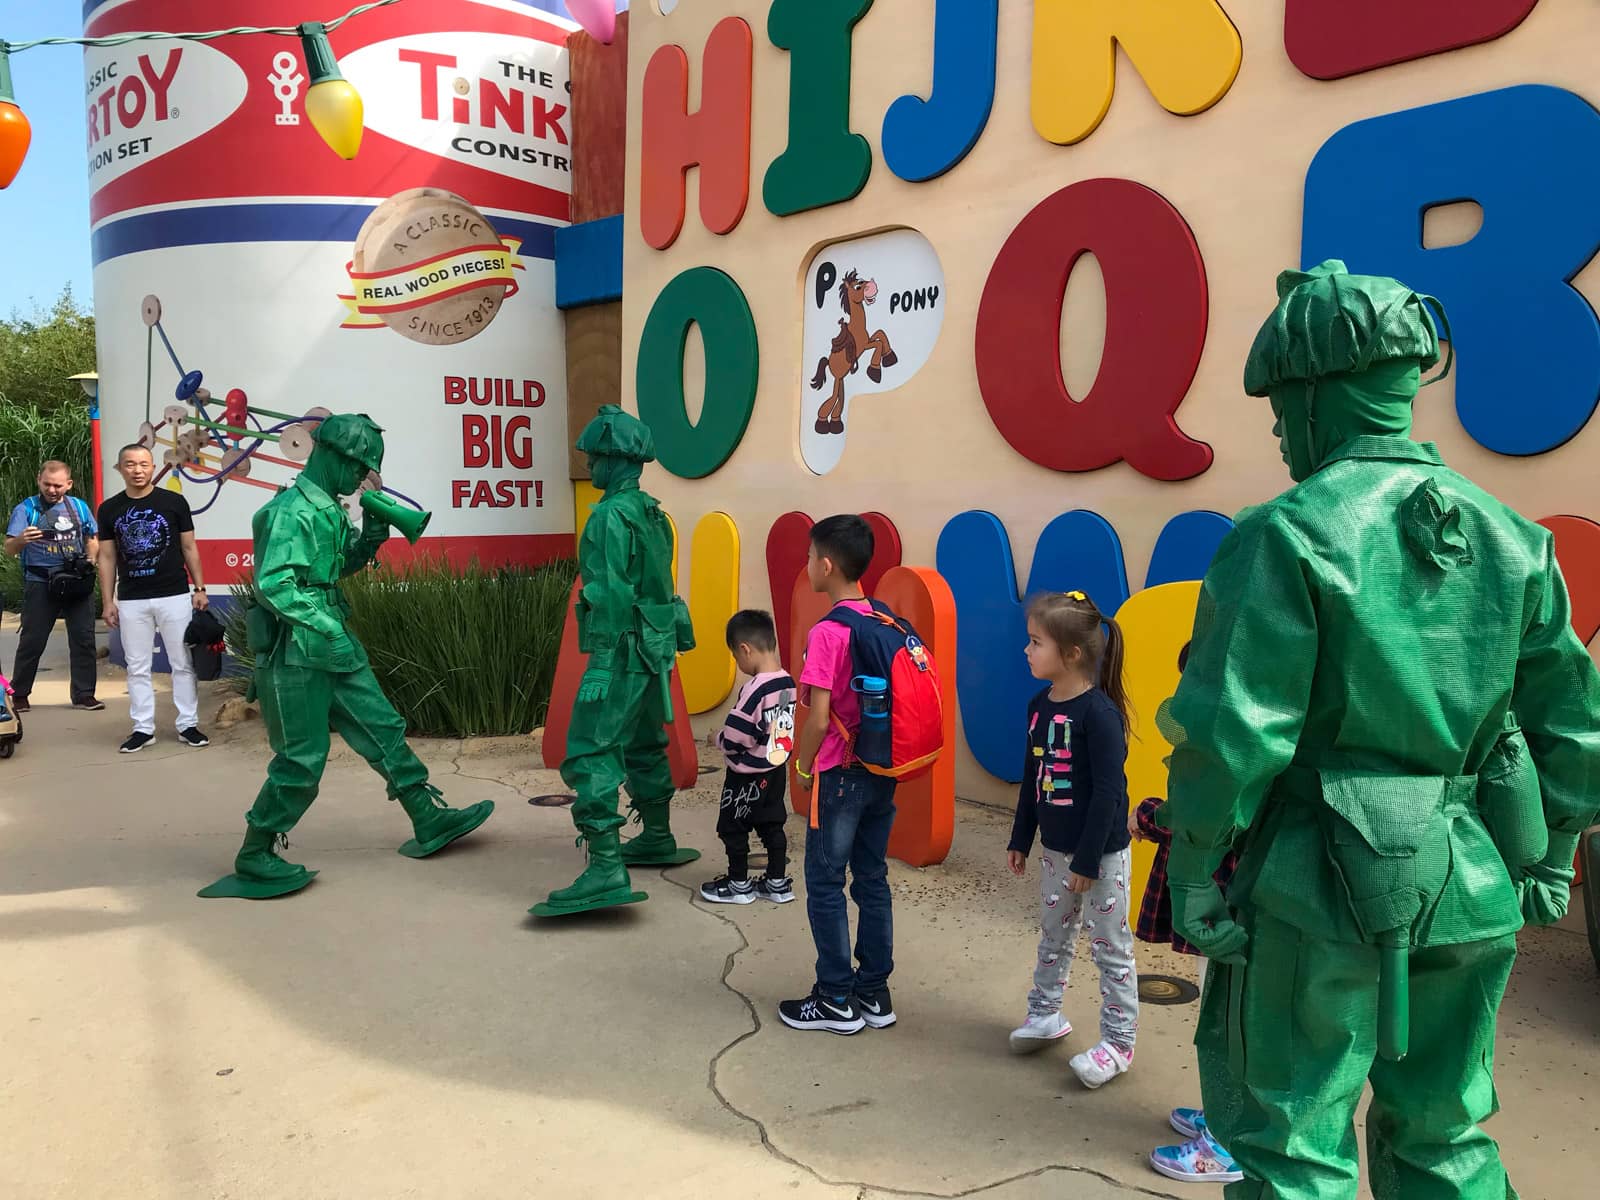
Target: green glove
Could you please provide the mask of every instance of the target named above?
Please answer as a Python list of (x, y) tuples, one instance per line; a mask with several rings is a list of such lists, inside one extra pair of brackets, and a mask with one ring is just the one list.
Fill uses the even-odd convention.
[(585, 672), (581, 679), (577, 697), (579, 703), (603, 702), (609, 693), (612, 677), (611, 672), (606, 668), (590, 667)]
[(1234, 965), (1242, 965), (1247, 961), (1244, 952), (1248, 942), (1248, 934), (1233, 918), (1220, 889), (1209, 880), (1203, 885), (1169, 883), (1174, 929), (1206, 958)]
[(1575, 878), (1574, 860), (1581, 835), (1550, 831), (1548, 852), (1543, 860), (1514, 874), (1513, 878), (1524, 919), (1529, 925), (1542, 926), (1554, 924), (1566, 915)]
[(1221, 891), (1212, 878), (1215, 865), (1207, 865), (1215, 854), (1175, 837), (1168, 861), (1168, 889), (1171, 896), (1173, 928), (1207, 958), (1235, 965), (1244, 965), (1248, 934), (1233, 918)]

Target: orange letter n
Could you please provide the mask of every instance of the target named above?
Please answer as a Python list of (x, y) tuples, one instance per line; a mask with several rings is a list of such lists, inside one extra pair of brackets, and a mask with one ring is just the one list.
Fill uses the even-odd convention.
[(753, 41), (750, 28), (744, 20), (732, 17), (720, 21), (705, 42), (700, 109), (692, 115), (687, 111), (689, 59), (680, 45), (662, 45), (650, 59), (643, 81), (640, 228), (646, 242), (659, 251), (671, 246), (682, 230), (686, 206), (686, 176), (690, 167), (699, 165), (699, 203), (702, 222), (715, 234), (729, 234), (743, 217), (749, 194)]

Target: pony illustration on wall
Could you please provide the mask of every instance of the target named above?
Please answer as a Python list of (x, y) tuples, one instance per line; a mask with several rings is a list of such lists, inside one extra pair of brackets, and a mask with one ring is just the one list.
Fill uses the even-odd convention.
[(926, 363), (939, 336), (946, 302), (942, 266), (931, 244), (916, 230), (901, 228), (821, 247), (808, 267), (803, 302), (803, 346), (808, 353), (802, 395), (824, 392), (820, 408), (802, 400), (799, 415), (800, 447), (807, 466), (817, 474), (829, 473), (842, 457), (850, 404), (865, 394), (890, 391), (907, 383)]
[(821, 390), (830, 371), (834, 378), (833, 392), (816, 413), (815, 430), (818, 434), (844, 434), (845, 377), (859, 370), (862, 357), (871, 349), (871, 361), (867, 368), (867, 377), (874, 383), (881, 382), (883, 369), (894, 367), (899, 359), (882, 329), (868, 334), (866, 307), (876, 303), (879, 291), (876, 279), (860, 279), (857, 269), (850, 269), (837, 289), (841, 307), (846, 315), (838, 320), (839, 332), (832, 342), (829, 353), (821, 358), (810, 385), (813, 390)]

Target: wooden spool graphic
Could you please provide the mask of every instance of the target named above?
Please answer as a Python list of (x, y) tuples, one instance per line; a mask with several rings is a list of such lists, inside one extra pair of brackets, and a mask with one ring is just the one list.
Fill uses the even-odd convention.
[(141, 423), (137, 438), (137, 443), (152, 451), (156, 444), (156, 434), (154, 426), (150, 422), (146, 421)]
[(233, 448), (224, 453), (221, 462), (221, 470), (231, 476), (246, 478), (250, 475), (252, 466), (250, 457), (241, 449)]
[(197, 430), (189, 430), (180, 434), (177, 439), (177, 450), (186, 466), (200, 464), (202, 452), (207, 443), (205, 435)]
[[(499, 245), (499, 236), (490, 222), (462, 197), (438, 188), (416, 188), (401, 192), (377, 206), (363, 224), (356, 241), (351, 266), (353, 275), (395, 272), (395, 279), (404, 279), (407, 269), (420, 264), (429, 264), (467, 248)], [(376, 315), (391, 329), (410, 340), (429, 345), (453, 345), (470, 339), (487, 328), (498, 312), (507, 290), (506, 283), (490, 280), (418, 307)]]
[(141, 303), (141, 318), (146, 327), (154, 327), (162, 318), (162, 307), (158, 297), (152, 294), (145, 297)]
[(314, 406), (305, 413), (306, 422), (317, 423), (330, 417), (333, 413), (328, 408), (320, 406)]
[(169, 404), (163, 410), (163, 419), (167, 424), (182, 425), (187, 423), (190, 413), (187, 406), (180, 404)]
[(178, 468), (181, 464), (183, 460), (181, 453), (177, 450), (173, 449), (169, 449), (163, 452), (162, 460), (165, 466), (174, 469)]
[(296, 462), (304, 462), (310, 457), (314, 444), (311, 431), (305, 424), (293, 424), (282, 430), (279, 436), (279, 446), (284, 457)]

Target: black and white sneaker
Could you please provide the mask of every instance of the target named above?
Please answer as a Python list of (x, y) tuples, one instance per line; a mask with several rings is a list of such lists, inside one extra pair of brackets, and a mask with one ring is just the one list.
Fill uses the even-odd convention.
[(192, 748), (201, 748), (209, 746), (209, 739), (196, 727), (191, 727), (179, 732), (179, 740), (184, 744)]
[(787, 877), (772, 878), (764, 876), (754, 882), (755, 891), (758, 895), (775, 903), (784, 904), (795, 900), (795, 895), (791, 880)]
[(146, 733), (135, 731), (119, 746), (119, 753), (130, 754), (135, 753), (152, 744), (156, 741), (154, 735)]
[(748, 880), (734, 881), (725, 875), (700, 885), (700, 894), (703, 899), (713, 903), (748, 905), (753, 903), (756, 897), (756, 887)]
[(814, 992), (803, 999), (780, 1002), (778, 1015), (785, 1025), (798, 1030), (824, 1030), (843, 1035), (856, 1034), (866, 1025), (861, 1015), (848, 998), (840, 1002)]
[(864, 995), (857, 995), (854, 999), (855, 1007), (868, 1026), (877, 1029), (888, 1028), (897, 1022), (888, 988), (876, 992)]

